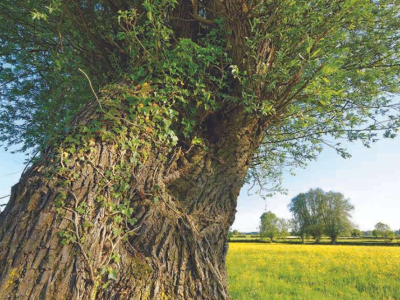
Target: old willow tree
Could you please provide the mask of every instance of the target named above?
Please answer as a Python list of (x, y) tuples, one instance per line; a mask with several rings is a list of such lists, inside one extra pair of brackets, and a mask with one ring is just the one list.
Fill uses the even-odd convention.
[(282, 168), (300, 165), (316, 156), (324, 143), (346, 156), (340, 139), (360, 140), (367, 145), (377, 139), (377, 132), (392, 138), (399, 124), (398, 105), (394, 96), (398, 91), (400, 68), (399, 61), (400, 35), (399, 0), (132, 0), (18, 0), (0, 0), (0, 40), (1, 46), (0, 139), (5, 147), (37, 154), (12, 191), (10, 201), (0, 216), (0, 292), (3, 299), (229, 299), (225, 265), (228, 230), (234, 219), (238, 192), (246, 180), (263, 185), (267, 180), (275, 190)]

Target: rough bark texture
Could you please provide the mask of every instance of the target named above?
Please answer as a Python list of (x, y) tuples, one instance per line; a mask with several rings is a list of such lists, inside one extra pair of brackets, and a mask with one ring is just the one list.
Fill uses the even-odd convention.
[[(69, 169), (79, 176), (70, 182), (63, 215), (57, 212), (56, 202), (62, 188), (49, 176), (57, 149), (49, 149), (42, 159), (29, 170), (13, 188), (10, 202), (0, 216), (0, 283), (1, 299), (55, 299), (59, 300), (104, 299), (159, 299), (212, 300), (229, 299), (225, 263), (228, 230), (234, 219), (238, 194), (243, 184), (251, 159), (261, 140), (265, 125), (236, 105), (227, 106), (201, 120), (199, 136), (208, 142), (208, 151), (181, 145), (175, 147), (166, 161), (159, 158), (157, 151), (151, 153), (145, 163), (136, 168), (128, 199), (137, 222), (123, 238), (113, 235), (113, 224), (107, 209), (95, 200), (102, 189), (103, 171), (111, 168), (121, 160), (121, 155), (112, 144), (105, 143), (99, 136), (95, 137), (91, 152), (91, 164), (81, 163), (78, 156), (69, 157)], [(195, 40), (199, 30), (211, 24), (210, 17), (221, 15), (226, 16), (232, 62), (248, 70), (250, 75), (256, 71), (242, 65), (246, 50), (245, 42), (251, 26), (245, 19), (248, 14), (244, 1), (214, 1), (204, 20), (193, 10), (197, 1), (182, 0), (171, 15), (171, 23), (177, 39), (185, 37)], [(86, 107), (77, 118), (78, 122), (87, 122), (95, 116), (94, 104)], [(154, 181), (161, 185), (162, 194), (157, 204), (149, 197), (147, 191), (154, 187)], [(68, 243), (61, 243), (59, 233), (67, 230), (74, 233), (75, 240)], [(124, 7), (125, 1), (110, 1), (116, 8)], [(109, 205), (119, 206), (123, 200), (111, 198)], [(76, 213), (82, 203), (87, 206), (84, 215)], [(120, 254), (120, 259), (112, 258), (115, 253)], [(85, 227), (86, 222), (90, 222), (91, 226)], [(109, 268), (118, 272), (113, 274)]]
[[(134, 235), (122, 240), (112, 239), (112, 227), (103, 207), (96, 202), (101, 171), (118, 162), (119, 158), (107, 143), (98, 142), (93, 146), (96, 160), (93, 164), (80, 164), (78, 158), (71, 158), (71, 165), (80, 176), (72, 183), (67, 199), (68, 207), (66, 216), (60, 216), (56, 211), (55, 203), (60, 188), (45, 175), (50, 167), (54, 151), (50, 151), (22, 177), (21, 181), (13, 187), (10, 202), (0, 216), (0, 288), (2, 299), (184, 299), (229, 299), (225, 265), (225, 258), (227, 251), (227, 233), (234, 220), (236, 201), (254, 151), (258, 145), (261, 133), (258, 123), (237, 108), (228, 113), (209, 117), (205, 122), (204, 136), (210, 140), (212, 147), (208, 152), (195, 150), (182, 154), (168, 166), (169, 170), (160, 175), (156, 170), (161, 164), (156, 158), (149, 158), (141, 170), (141, 182), (136, 182), (130, 201), (137, 221)], [(165, 184), (165, 191), (160, 201), (156, 204), (141, 193), (156, 174), (163, 177), (161, 181)], [(88, 210), (87, 217), (94, 226), (84, 229), (74, 227), (83, 222), (74, 210), (83, 202), (87, 204)], [(60, 241), (59, 232), (68, 228), (77, 231), (78, 242), (62, 245)], [(100, 269), (111, 264), (118, 272), (116, 278), (108, 280), (107, 275), (101, 275)], [(121, 261), (112, 263), (111, 253), (120, 253)], [(80, 119), (90, 119), (91, 109), (81, 114)], [(102, 286), (107, 280), (110, 286)]]

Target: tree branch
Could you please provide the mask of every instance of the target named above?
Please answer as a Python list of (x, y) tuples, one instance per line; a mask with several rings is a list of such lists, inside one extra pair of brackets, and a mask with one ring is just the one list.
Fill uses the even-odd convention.
[(205, 25), (210, 26), (212, 26), (216, 23), (212, 20), (209, 20), (201, 17), (198, 13), (198, 5), (197, 0), (191, 0), (193, 7), (193, 11), (192, 13), (193, 19)]

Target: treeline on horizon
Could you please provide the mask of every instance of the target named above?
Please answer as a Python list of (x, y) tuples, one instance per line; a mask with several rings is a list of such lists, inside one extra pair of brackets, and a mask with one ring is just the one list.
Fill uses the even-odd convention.
[(241, 233), (236, 230), (231, 230), (229, 238), (250, 235), (257, 235), (262, 239), (268, 239), (272, 242), (277, 238), (286, 238), (290, 236), (300, 237), (303, 243), (312, 237), (318, 244), (324, 236), (329, 238), (334, 245), (339, 237), (350, 237), (354, 238), (363, 237), (371, 237), (388, 239), (392, 241), (396, 239), (396, 236), (400, 236), (400, 229), (396, 231), (391, 229), (387, 224), (380, 222), (376, 224), (373, 230), (362, 231), (358, 229), (358, 226), (351, 221), (354, 206), (350, 203), (350, 199), (346, 198), (342, 193), (330, 191), (326, 192), (319, 188), (315, 189), (311, 189), (305, 193), (301, 193), (292, 199), (288, 207), (292, 215), (291, 219), (280, 218), (270, 211), (263, 213), (260, 219), (259, 232)]

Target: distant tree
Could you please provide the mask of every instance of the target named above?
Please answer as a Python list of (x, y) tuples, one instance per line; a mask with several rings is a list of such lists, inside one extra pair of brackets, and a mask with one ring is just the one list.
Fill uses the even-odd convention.
[(281, 237), (285, 237), (290, 234), (289, 233), (290, 227), (290, 222), (287, 220), (282, 218), (278, 218), (274, 213), (270, 212), (265, 212), (261, 217), (260, 231), (260, 235), (263, 239), (264, 238), (266, 237), (271, 239), (271, 241), (274, 241), (274, 238)]
[(355, 238), (358, 237), (362, 236), (362, 234), (363, 234), (361, 230), (354, 228), (351, 232), (351, 236)]
[(240, 235), (240, 232), (239, 231), (235, 229), (235, 230), (232, 231), (232, 235), (235, 236)]
[(308, 229), (309, 233), (313, 238), (317, 244), (320, 243), (322, 237), (324, 233), (324, 226), (322, 222), (318, 222), (318, 223), (310, 225)]
[(291, 234), (294, 236), (297, 236), (301, 238), (302, 239), (302, 243), (305, 244), (305, 240), (309, 235), (307, 231), (301, 225), (297, 220), (293, 219), (292, 222), (292, 230)]
[(343, 194), (335, 192), (325, 192), (321, 189), (312, 189), (305, 193), (300, 194), (293, 199), (289, 205), (289, 209), (293, 215), (295, 226), (299, 236), (301, 236), (304, 243), (304, 236), (307, 234), (311, 235), (318, 244), (323, 234), (329, 235), (333, 244), (335, 243), (339, 235), (346, 233), (351, 231), (352, 225), (350, 221), (351, 216), (350, 213), (354, 208), (350, 203), (348, 199), (345, 198)]
[(396, 234), (395, 232), (390, 230), (391, 231), (387, 231), (386, 234), (386, 238), (387, 238), (392, 241), (394, 241), (396, 238)]
[(379, 237), (378, 231), (376, 229), (372, 231), (372, 235), (377, 238), (378, 237)]
[(311, 189), (306, 193), (302, 193), (293, 198), (288, 206), (293, 215), (294, 222), (297, 233), (302, 239), (304, 244), (306, 234), (307, 235), (311, 235), (315, 240), (318, 243), (320, 240), (324, 231), (323, 224), (321, 216), (320, 207), (321, 207), (320, 203), (322, 200), (322, 196), (324, 192), (320, 189)]
[(306, 199), (305, 194), (302, 193), (297, 196), (291, 200), (291, 202), (288, 207), (291, 212), (293, 216), (292, 223), (293, 221), (293, 234), (301, 237), (303, 244), (305, 243), (305, 238), (308, 233), (309, 235), (309, 226), (311, 222), (311, 217), (307, 207), (307, 203)]
[(388, 235), (391, 230), (390, 226), (381, 222), (377, 223), (375, 226), (376, 235), (375, 233), (374, 236), (378, 237), (382, 237), (387, 238)]
[(354, 210), (354, 206), (350, 203), (349, 199), (346, 199), (343, 194), (336, 192), (331, 191), (323, 195), (321, 203), (322, 207), (320, 209), (324, 225), (324, 233), (331, 238), (331, 243), (335, 244), (339, 236), (351, 231), (352, 225), (351, 220), (350, 222), (351, 215), (350, 213)]
[(291, 221), (287, 220), (283, 218), (279, 218), (278, 221), (278, 228), (279, 234), (278, 232), (279, 237), (286, 238), (289, 234), (289, 233), (291, 226)]

